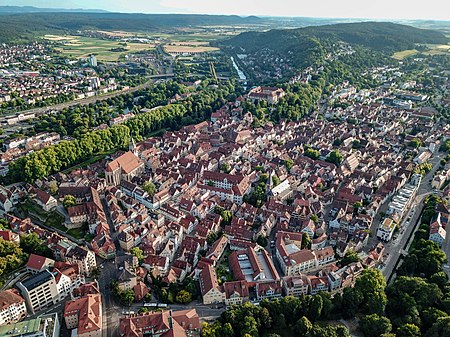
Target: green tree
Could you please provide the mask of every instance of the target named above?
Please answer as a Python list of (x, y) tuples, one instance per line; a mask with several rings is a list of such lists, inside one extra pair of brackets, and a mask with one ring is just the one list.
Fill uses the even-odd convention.
[(186, 304), (191, 302), (192, 300), (192, 296), (188, 291), (184, 290), (180, 290), (176, 296), (176, 302), (180, 303), (181, 304)]
[(231, 212), (232, 211), (226, 210), (221, 211), (222, 223), (224, 226), (232, 224), (231, 223), (231, 221), (233, 216)]
[(278, 176), (274, 175), (273, 177), (272, 175), (272, 183), (274, 187), (279, 185), (280, 184), (280, 180)]
[(351, 250), (348, 250), (343, 258), (339, 261), (339, 265), (342, 267), (343, 267), (352, 263), (361, 261), (358, 255), (355, 251), (350, 249)]
[(229, 167), (228, 163), (222, 163), (220, 167), (220, 170), (225, 173), (229, 173), (231, 170), (230, 165)]
[(419, 337), (421, 336), (421, 332), (419, 328), (419, 327), (414, 324), (412, 324), (408, 323), (403, 325), (397, 329), (396, 334), (397, 337)]
[(408, 145), (409, 146), (417, 149), (421, 147), (422, 145), (422, 141), (419, 139), (415, 138), (411, 140)]
[(387, 317), (376, 315), (378, 314), (367, 315), (362, 317), (359, 323), (359, 326), (365, 337), (379, 337), (384, 334), (391, 332), (392, 328), (392, 324)]
[(256, 243), (262, 247), (266, 247), (268, 243), (268, 241), (267, 237), (263, 236), (264, 235), (259, 235), (256, 242), (258, 242)]
[(311, 249), (312, 243), (312, 241), (308, 233), (307, 232), (303, 232), (305, 233), (302, 233), (302, 244), (301, 244), (303, 249)]
[(287, 170), (290, 171), (294, 164), (293, 160), (289, 159), (285, 159), (287, 160), (284, 160), (284, 164)]
[(241, 336), (244, 336), (248, 335), (252, 337), (258, 337), (258, 324), (254, 317), (250, 316), (245, 316), (243, 319), (243, 324), (241, 332)]
[(31, 233), (29, 234), (21, 235), (20, 240), (20, 246), (23, 250), (25, 253), (30, 254), (34, 253), (35, 254), (51, 258), (54, 258), (52, 251), (43, 243), (45, 242), (41, 240), (36, 233)]
[(54, 180), (50, 181), (48, 185), (50, 193), (52, 194), (56, 194), (58, 191), (58, 185), (56, 181), (57, 180)]
[(385, 291), (386, 285), (386, 281), (384, 277), (379, 269), (365, 269), (357, 279), (355, 283), (355, 290), (360, 292), (363, 296), (362, 307), (361, 305), (362, 312), (368, 314), (375, 313), (380, 315), (384, 313), (385, 308), (387, 301), (387, 297)]
[(67, 208), (73, 206), (75, 206), (77, 203), (76, 198), (74, 196), (70, 195), (66, 195), (63, 200), (63, 206)]
[(144, 255), (142, 249), (141, 249), (138, 247), (133, 247), (130, 251), (130, 253), (134, 256), (138, 258), (139, 263), (142, 263), (144, 259)]
[(333, 150), (335, 151), (330, 152), (329, 156), (326, 158), (326, 162), (327, 161), (334, 164), (338, 166), (340, 165), (343, 159), (343, 158), (339, 151), (337, 150)]
[(152, 197), (155, 193), (156, 191), (156, 187), (153, 182), (149, 181), (146, 181), (143, 185), (142, 187), (144, 191), (148, 193), (148, 195)]
[(131, 288), (130, 290), (124, 291), (120, 293), (120, 296), (121, 300), (124, 304), (129, 306), (135, 299), (134, 291)]
[(294, 326), (294, 330), (297, 335), (302, 336), (307, 336), (314, 326), (312, 324), (307, 317), (303, 316), (297, 321), (297, 322)]

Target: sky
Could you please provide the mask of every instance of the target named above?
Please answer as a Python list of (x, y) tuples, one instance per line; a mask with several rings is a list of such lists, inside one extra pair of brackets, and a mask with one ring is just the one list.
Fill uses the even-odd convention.
[(188, 13), (211, 14), (226, 14), (272, 16), (287, 16), (341, 18), (397, 19), (419, 19), (450, 20), (450, 0), (316, 0), (0, 0), (0, 5), (30, 6), (50, 8), (70, 8), (103, 9), (110, 11), (141, 13)]

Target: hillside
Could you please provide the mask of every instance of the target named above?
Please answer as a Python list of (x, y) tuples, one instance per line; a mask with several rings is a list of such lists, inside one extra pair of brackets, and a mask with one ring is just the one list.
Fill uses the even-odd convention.
[(326, 59), (331, 60), (338, 58), (342, 61), (347, 63), (348, 69), (357, 67), (362, 64), (374, 66), (387, 56), (401, 50), (414, 49), (415, 44), (445, 44), (449, 41), (443, 34), (436, 31), (420, 29), (409, 26), (392, 23), (376, 22), (364, 22), (360, 23), (343, 23), (294, 29), (279, 29), (262, 32), (245, 32), (229, 39), (218, 42), (220, 47), (231, 54), (238, 55), (239, 62), (252, 84), (264, 82), (269, 83), (287, 79), (297, 73), (299, 69), (320, 63)]
[(247, 53), (267, 48), (276, 51), (287, 50), (298, 47), (312, 39), (316, 39), (332, 41), (342, 41), (353, 45), (357, 45), (381, 51), (395, 51), (409, 49), (418, 43), (440, 44), (447, 43), (448, 39), (443, 34), (436, 31), (421, 29), (405, 25), (381, 22), (364, 22), (360, 23), (346, 23), (302, 28), (298, 29), (284, 30), (271, 30), (267, 32), (246, 32), (223, 42), (226, 45), (235, 48), (243, 48)]
[(246, 25), (259, 24), (262, 19), (255, 17), (242, 17), (234, 15), (193, 15), (171, 14), (136, 14), (114, 13), (56, 13), (42, 13), (0, 14), (0, 42), (8, 42), (29, 37), (38, 34), (51, 32), (55, 33), (62, 32), (72, 32), (78, 30), (90, 29), (109, 30), (142, 31), (170, 30), (185, 27), (213, 26), (222, 25)]

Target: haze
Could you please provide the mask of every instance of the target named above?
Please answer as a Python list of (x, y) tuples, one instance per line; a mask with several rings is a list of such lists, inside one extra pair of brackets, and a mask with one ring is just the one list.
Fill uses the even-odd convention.
[(95, 1), (89, 0), (52, 0), (48, 1), (36, 0), (0, 0), (0, 5), (29, 6), (52, 8), (71, 8), (102, 9), (110, 11), (123, 12), (162, 13), (190, 13), (213, 14), (261, 15), (268, 16), (287, 16), (349, 18), (392, 19), (419, 19), (450, 20), (450, 2), (439, 0), (418, 1), (404, 0), (397, 1), (387, 0), (370, 1), (352, 0), (343, 0), (339, 1), (333, 0), (308, 1), (302, 0), (244, 0), (133, 0), (99, 0)]

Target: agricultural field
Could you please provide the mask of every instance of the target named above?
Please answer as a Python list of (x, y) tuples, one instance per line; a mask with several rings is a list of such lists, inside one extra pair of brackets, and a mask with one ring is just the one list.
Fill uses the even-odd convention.
[(450, 44), (446, 44), (448, 45), (427, 45), (428, 48), (430, 48), (430, 50), (424, 52), (425, 55), (434, 55), (445, 54), (450, 55)]
[(406, 50), (394, 53), (393, 58), (398, 60), (402, 60), (407, 57), (417, 54), (419, 52), (415, 49), (411, 49), (413, 50)]
[[(428, 50), (420, 52), (425, 55), (433, 55), (446, 54), (450, 54), (450, 44), (444, 45), (438, 45), (431, 44), (427, 45)], [(410, 49), (412, 50), (405, 50), (394, 53), (392, 57), (395, 59), (399, 60), (403, 60), (405, 58), (419, 53), (419, 51), (415, 49)]]
[[(50, 41), (54, 41), (58, 44), (55, 49), (60, 51), (67, 56), (73, 58), (85, 58), (92, 54), (96, 55), (97, 59), (101, 61), (111, 62), (116, 61), (125, 55), (130, 52), (144, 50), (153, 50), (156, 45), (150, 44), (129, 42), (125, 43), (115, 41), (79, 36), (69, 36), (45, 35), (44, 38)], [(127, 51), (113, 51), (111, 50), (118, 48), (122, 48)]]

